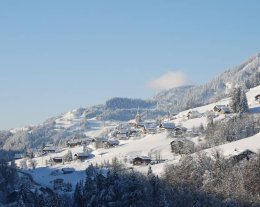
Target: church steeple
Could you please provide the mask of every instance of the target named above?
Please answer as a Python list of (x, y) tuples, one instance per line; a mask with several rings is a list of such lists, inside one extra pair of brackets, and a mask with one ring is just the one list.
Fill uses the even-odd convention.
[(142, 120), (141, 121), (141, 116), (139, 112), (139, 107), (135, 118), (137, 124), (141, 122)]

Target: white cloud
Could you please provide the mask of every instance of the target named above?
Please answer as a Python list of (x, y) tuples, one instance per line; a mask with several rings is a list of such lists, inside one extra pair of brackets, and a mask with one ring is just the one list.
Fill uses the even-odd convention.
[(147, 85), (150, 88), (159, 90), (163, 90), (177, 87), (181, 86), (186, 85), (189, 83), (188, 76), (187, 78), (186, 74), (181, 71), (170, 71), (172, 72), (168, 72), (155, 79), (150, 81)]

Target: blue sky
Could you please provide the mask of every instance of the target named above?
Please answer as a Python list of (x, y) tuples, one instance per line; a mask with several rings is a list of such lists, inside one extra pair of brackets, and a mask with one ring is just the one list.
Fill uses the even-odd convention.
[(11, 1), (0, 1), (0, 91), (1, 95), (0, 110), (0, 129), (4, 129), (39, 123), (50, 117), (74, 108), (105, 102), (108, 98), (116, 96), (147, 98), (151, 97), (160, 89), (167, 88), (167, 84), (161, 87), (160, 83), (168, 81), (178, 85), (187, 83), (202, 84), (229, 68), (240, 63), (260, 51), (260, 29), (259, 25), (260, 15), (260, 1), (256, 0), (246, 1), (242, 0), (194, 1), (154, 0), (82, 1), (49, 0), (41, 1)]

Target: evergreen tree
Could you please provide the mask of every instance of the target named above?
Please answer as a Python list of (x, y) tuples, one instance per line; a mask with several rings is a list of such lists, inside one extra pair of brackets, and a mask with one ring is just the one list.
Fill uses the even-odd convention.
[(243, 113), (248, 112), (249, 109), (248, 104), (247, 98), (244, 90), (241, 89), (241, 87), (238, 87), (234, 89), (231, 94), (231, 99), (230, 106), (233, 112), (236, 113)]
[(96, 181), (95, 177), (94, 179), (90, 177), (86, 177), (85, 184), (83, 190), (83, 196), (84, 194), (83, 203), (86, 205), (84, 206), (92, 207), (97, 206), (97, 190)]
[(65, 155), (64, 159), (66, 162), (70, 162), (73, 161), (73, 156), (71, 150), (68, 150), (67, 154)]
[(241, 88), (239, 87), (236, 88), (235, 87), (231, 93), (231, 99), (230, 106), (232, 110), (234, 113), (238, 113), (239, 112), (239, 108), (241, 93)]
[(98, 204), (103, 205), (105, 205), (105, 201), (107, 185), (107, 178), (103, 176), (104, 175), (100, 172), (99, 172), (96, 177), (97, 195)]
[(144, 198), (144, 194), (142, 186), (140, 180), (137, 179), (137, 173), (132, 170), (131, 174), (129, 175), (129, 179), (127, 182), (127, 191), (126, 191), (124, 196), (126, 204), (126, 206), (135, 207), (133, 206), (138, 206), (139, 202)]
[(240, 97), (239, 110), (240, 113), (245, 113), (249, 111), (248, 101), (246, 95), (245, 91), (243, 89), (240, 94)]
[(147, 174), (148, 178), (153, 175), (153, 171), (152, 170), (151, 165), (149, 165)]
[(78, 205), (80, 207), (84, 207), (83, 191), (83, 182), (82, 180), (78, 183), (77, 183), (75, 188), (74, 195), (74, 203)]

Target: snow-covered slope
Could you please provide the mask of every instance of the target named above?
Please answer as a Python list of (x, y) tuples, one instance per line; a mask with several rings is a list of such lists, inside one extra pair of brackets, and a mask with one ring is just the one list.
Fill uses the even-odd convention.
[[(161, 132), (163, 133), (144, 135), (138, 138), (132, 138), (129, 140), (120, 141), (119, 146), (106, 149), (103, 148), (92, 151), (92, 156), (87, 160), (83, 162), (77, 161), (72, 161), (71, 163), (59, 164), (52, 166), (46, 167), (46, 163), (50, 158), (64, 156), (70, 149), (73, 155), (77, 153), (83, 152), (83, 147), (65, 148), (56, 153), (52, 153), (45, 156), (35, 158), (38, 164), (36, 169), (29, 171), (37, 182), (43, 184), (41, 185), (52, 187), (51, 181), (57, 178), (63, 178), (67, 182), (71, 182), (74, 186), (80, 179), (84, 179), (86, 167), (91, 164), (101, 164), (108, 161), (110, 162), (115, 157), (128, 166), (132, 166), (129, 161), (132, 158), (136, 156), (151, 156), (154, 158), (158, 153), (165, 162), (158, 164), (152, 166), (153, 172), (160, 174), (166, 164), (178, 163), (180, 157), (171, 153), (170, 142), (173, 140), (167, 136), (167, 132)], [(171, 120), (176, 126), (181, 126), (185, 127), (189, 130), (202, 124), (205, 126), (207, 122), (205, 115), (207, 112), (212, 110), (214, 106), (218, 104), (221, 105), (229, 103), (230, 99), (226, 98), (218, 102), (184, 111), (175, 116), (175, 119)], [(222, 145), (210, 149), (204, 150), (208, 153), (212, 152), (212, 150), (219, 149), (227, 156), (233, 154), (235, 150), (240, 151), (247, 149), (255, 151), (260, 150), (260, 133), (254, 136), (230, 143)], [(88, 124), (88, 128), (85, 132), (85, 134), (91, 137), (95, 137), (102, 136), (103, 133), (119, 124), (115, 122), (109, 122), (105, 123), (94, 119), (85, 119)], [(57, 118), (55, 122), (70, 127), (77, 125), (78, 123), (81, 116), (75, 116), (76, 112), (74, 111), (63, 115), (63, 117)], [(253, 88), (247, 92), (247, 97), (249, 101), (250, 109), (251, 113), (260, 112), (260, 104), (254, 100), (255, 95), (260, 93), (260, 86)], [(199, 118), (187, 119), (187, 114), (190, 110), (199, 112), (203, 115)], [(77, 169), (73, 174), (63, 175), (60, 170), (65, 167), (71, 167)], [(137, 166), (136, 169), (142, 172), (147, 172), (148, 166)], [(199, 145), (199, 137), (191, 137), (190, 139)], [(225, 119), (225, 115), (220, 115), (217, 119)], [(18, 166), (21, 160), (16, 160)], [(53, 173), (58, 169), (58, 173)]]
[(160, 106), (169, 110), (177, 111), (196, 106), (203, 105), (214, 102), (220, 99), (228, 96), (229, 92), (234, 86), (239, 85), (245, 88), (251, 88), (260, 85), (260, 53), (245, 62), (235, 67), (228, 70), (211, 81), (210, 81), (204, 85), (198, 86), (191, 86), (176, 88), (161, 92), (154, 97), (155, 100), (158, 101)]
[(212, 148), (205, 150), (205, 152), (210, 153), (214, 152), (216, 150), (220, 151), (224, 154), (223, 155), (228, 157), (248, 149), (254, 152), (258, 152), (260, 149), (260, 133), (257, 134), (253, 136), (244, 139), (229, 143), (217, 146), (217, 147)]
[[(95, 118), (98, 120), (115, 121), (127, 121), (133, 119), (138, 111), (148, 118), (157, 118), (158, 116), (165, 115), (169, 112), (174, 113), (211, 103), (214, 103), (207, 106), (207, 110), (211, 110), (216, 101), (227, 97), (228, 92), (234, 85), (238, 84), (248, 88), (260, 85), (260, 53), (244, 63), (227, 71), (213, 80), (202, 86), (186, 86), (161, 92), (151, 101), (146, 100), (123, 98), (115, 98), (108, 100), (107, 104), (83, 108), (79, 108), (52, 118), (48, 119), (44, 123), (37, 126), (32, 126), (22, 129), (14, 129), (7, 131), (0, 132), (0, 148), (7, 150), (24, 150), (25, 147), (41, 147), (45, 142), (63, 143), (71, 137), (90, 131), (88, 120)], [(251, 112), (259, 112), (259, 107), (254, 107), (253, 96), (248, 99), (251, 105)], [(193, 120), (181, 124), (185, 127), (192, 124), (196, 126), (202, 122), (198, 121)], [(205, 112), (205, 107), (198, 107), (197, 111)], [(225, 104), (228, 103), (228, 99), (220, 102)], [(256, 94), (258, 89), (254, 89), (252, 93)], [(187, 111), (180, 113), (185, 116)], [(201, 121), (205, 123), (205, 119)], [(178, 121), (181, 121), (180, 116)]]

